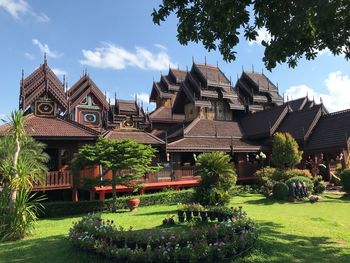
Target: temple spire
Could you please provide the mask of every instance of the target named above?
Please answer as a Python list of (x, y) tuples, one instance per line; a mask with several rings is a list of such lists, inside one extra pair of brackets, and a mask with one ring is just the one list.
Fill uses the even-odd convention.
[(47, 65), (47, 54), (48, 53), (44, 52), (44, 64)]

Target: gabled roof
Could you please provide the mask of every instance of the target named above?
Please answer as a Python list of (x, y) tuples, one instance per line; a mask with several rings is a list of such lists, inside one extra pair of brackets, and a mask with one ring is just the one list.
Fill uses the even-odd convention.
[(26, 78), (21, 81), (20, 95), (22, 99), (21, 104), (21, 108), (25, 109), (33, 103), (37, 99), (46, 93), (50, 94), (52, 98), (56, 100), (60, 107), (63, 112), (67, 109), (68, 103), (64, 89), (64, 84), (59, 80), (55, 74), (47, 64), (46, 59), (45, 62), (31, 74)]
[(242, 75), (246, 77), (253, 82), (260, 92), (261, 91), (278, 91), (278, 88), (271, 82), (269, 78), (268, 78), (262, 73), (252, 72), (244, 71)]
[(309, 139), (304, 149), (310, 151), (325, 150), (332, 149), (336, 150), (347, 149), (349, 141), (350, 131), (350, 110), (346, 110), (344, 111), (336, 112), (325, 115), (321, 117)]
[[(40, 139), (51, 139), (58, 138), (56, 139), (79, 140), (95, 140), (100, 133), (76, 122), (60, 118), (61, 117), (38, 117), (33, 114), (29, 114), (24, 117), (24, 123), (27, 134), (35, 138)], [(4, 135), (8, 133), (11, 127), (11, 124), (5, 124), (0, 127), (0, 134)]]
[(244, 131), (245, 136), (249, 138), (259, 138), (268, 137), (272, 135), (276, 130), (281, 123), (288, 112), (289, 108), (287, 104), (282, 105), (274, 107), (268, 110), (261, 111), (247, 115), (240, 120), (240, 123)]
[(70, 111), (74, 109), (77, 105), (81, 103), (84, 98), (91, 93), (94, 95), (103, 108), (107, 110), (109, 109), (109, 105), (100, 89), (98, 87), (91, 79), (88, 74), (84, 74), (68, 91), (68, 93), (70, 104), (70, 108), (69, 106)]
[(277, 131), (282, 132), (287, 132), (291, 134), (293, 138), (297, 140), (300, 143), (304, 143), (309, 137), (312, 131), (322, 115), (322, 110), (321, 105), (317, 105), (312, 108), (297, 111), (293, 112), (289, 112), (281, 124)]
[(230, 82), (219, 68), (219, 67), (207, 64), (205, 64), (193, 63), (192, 67), (191, 72), (194, 71), (198, 72), (206, 82), (208, 86), (211, 85), (216, 85), (214, 86), (221, 85), (230, 86)]
[(119, 131), (111, 130), (106, 133), (103, 137), (110, 139), (114, 139), (121, 140), (128, 139), (133, 140), (139, 143), (145, 144), (156, 145), (162, 145), (166, 143), (154, 135), (147, 132), (139, 131)]
[[(298, 111), (303, 109), (307, 103), (308, 102), (308, 98), (307, 97), (304, 97), (290, 101), (287, 102), (292, 110), (293, 111)], [(310, 103), (309, 105), (311, 106)]]

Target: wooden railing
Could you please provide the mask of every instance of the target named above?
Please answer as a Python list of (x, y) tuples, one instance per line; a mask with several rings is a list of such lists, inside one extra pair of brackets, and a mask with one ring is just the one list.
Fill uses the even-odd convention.
[(49, 172), (46, 177), (44, 183), (41, 184), (39, 183), (34, 184), (33, 191), (53, 190), (58, 189), (69, 189), (73, 187), (73, 176), (72, 172), (68, 171), (61, 172), (59, 171), (52, 171), (54, 172)]
[[(137, 181), (141, 183), (147, 183), (167, 181), (177, 181), (193, 179), (194, 177), (194, 166), (180, 166), (178, 167), (165, 167), (159, 171), (154, 173), (149, 173), (143, 178)], [(72, 172), (68, 171), (61, 172), (57, 171), (53, 171), (48, 173), (43, 184), (37, 183), (33, 186), (33, 191), (55, 190), (58, 189), (68, 189), (73, 188), (73, 176)], [(95, 178), (98, 176), (95, 170), (89, 170), (87, 173), (84, 169), (85, 173), (80, 176), (87, 178)]]

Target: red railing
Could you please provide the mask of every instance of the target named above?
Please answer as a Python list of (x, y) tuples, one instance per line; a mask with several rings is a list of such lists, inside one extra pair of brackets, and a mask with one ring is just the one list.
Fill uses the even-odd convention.
[(33, 188), (33, 191), (51, 190), (60, 189), (69, 189), (73, 187), (73, 174), (69, 171), (59, 172), (61, 171), (53, 171), (48, 173), (45, 179), (44, 183), (40, 184), (41, 183), (36, 183)]

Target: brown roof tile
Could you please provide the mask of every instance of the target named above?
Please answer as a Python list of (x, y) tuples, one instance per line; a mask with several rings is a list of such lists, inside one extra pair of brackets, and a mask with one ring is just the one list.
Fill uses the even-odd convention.
[(160, 145), (164, 144), (164, 141), (149, 133), (140, 131), (115, 131), (111, 130), (113, 131), (108, 131), (104, 136), (105, 138), (112, 139), (122, 140), (127, 139), (133, 140), (139, 143), (146, 144), (156, 145)]
[(260, 150), (263, 146), (244, 140), (240, 139), (222, 138), (194, 138), (192, 137), (188, 138), (186, 137), (179, 140), (169, 143), (166, 149), (171, 152), (191, 152), (196, 151), (200, 152), (215, 151), (224, 151), (228, 152), (231, 151), (231, 145), (233, 145), (233, 151), (236, 152), (244, 151), (242, 152), (256, 151)]
[[(30, 114), (25, 116), (24, 123), (26, 132), (31, 136), (35, 138), (46, 138), (44, 137), (52, 138), (71, 138), (92, 139), (96, 139), (99, 133), (97, 131), (93, 130), (73, 121), (64, 120), (58, 117), (40, 117)], [(6, 124), (1, 126), (0, 127), (0, 134), (4, 135), (8, 132), (10, 128), (10, 124)]]
[(197, 118), (190, 124), (184, 129), (185, 137), (211, 137), (242, 138), (242, 132), (239, 123), (235, 121), (223, 121), (209, 120), (201, 119)]
[(174, 121), (183, 121), (184, 119), (184, 115), (178, 114), (172, 114), (172, 110), (170, 107), (162, 106), (150, 113), (150, 118), (153, 122), (155, 120)]
[(304, 149), (309, 151), (318, 150), (336, 149), (340, 150), (343, 149), (347, 149), (350, 133), (350, 110), (345, 110), (347, 111), (342, 111), (328, 114), (321, 117), (309, 139)]
[(289, 109), (288, 105), (287, 104), (278, 106), (272, 108), (268, 110), (261, 111), (248, 115), (240, 120), (240, 123), (244, 131), (245, 135), (249, 138), (257, 138), (268, 137), (272, 135), (278, 127), (286, 115)]
[(317, 123), (322, 114), (322, 110), (320, 105), (312, 108), (294, 112), (289, 112), (277, 130), (280, 132), (287, 132), (291, 134), (297, 141), (302, 142), (307, 139), (310, 134)]

